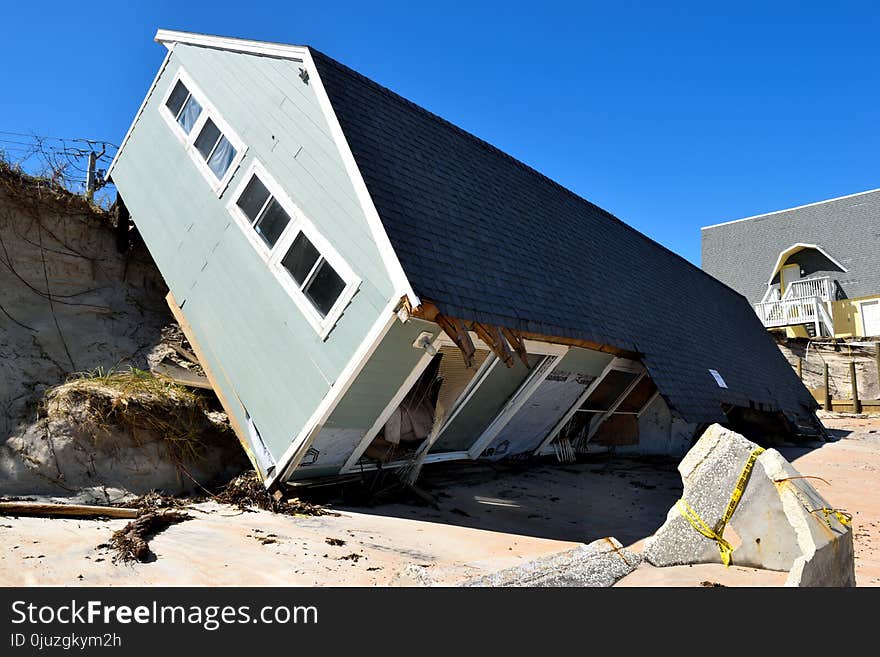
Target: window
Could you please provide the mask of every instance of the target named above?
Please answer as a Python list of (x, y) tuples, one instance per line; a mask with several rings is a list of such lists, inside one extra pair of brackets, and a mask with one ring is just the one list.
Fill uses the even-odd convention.
[(214, 190), (221, 194), (244, 154), (244, 147), (229, 127), (223, 123), (218, 113), (214, 110), (182, 69), (175, 78), (165, 99), (163, 115)]
[(287, 271), (304, 294), (323, 317), (330, 311), (345, 287), (344, 281), (301, 231), (296, 237), (291, 247), (281, 260), (281, 264)]
[(178, 79), (166, 103), (166, 106), (172, 114), (177, 122), (186, 134), (190, 133), (202, 110), (201, 105), (193, 97), (185, 85)]
[(272, 270), (322, 337), (326, 336), (354, 293), (359, 283), (351, 270), (280, 189), (259, 163), (254, 162), (229, 206), (230, 211), (244, 230), (250, 240), (268, 263)]

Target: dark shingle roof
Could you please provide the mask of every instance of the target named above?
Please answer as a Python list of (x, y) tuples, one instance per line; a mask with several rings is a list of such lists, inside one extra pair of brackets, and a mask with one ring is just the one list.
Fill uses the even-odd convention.
[(797, 243), (817, 244), (845, 267), (847, 272), (828, 272), (837, 280), (847, 296), (853, 298), (880, 293), (880, 267), (878, 261), (880, 250), (880, 189), (702, 229), (702, 264), (705, 270), (746, 296), (755, 303), (760, 301), (766, 291), (767, 281), (781, 251)]
[[(803, 417), (815, 404), (743, 297), (621, 221), (496, 148), (410, 102), (313, 49), (316, 67), (389, 237), (416, 293), (435, 302), (444, 314), (540, 334), (581, 339), (642, 353), (644, 362), (664, 398), (689, 422), (724, 421), (720, 403), (748, 406), (750, 400)], [(718, 387), (708, 369), (718, 369), (730, 388)]]

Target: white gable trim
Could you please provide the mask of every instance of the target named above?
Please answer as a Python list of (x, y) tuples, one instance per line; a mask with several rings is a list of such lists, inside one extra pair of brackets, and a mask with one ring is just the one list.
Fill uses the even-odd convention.
[(155, 36), (155, 41), (167, 45), (177, 43), (199, 46), (245, 53), (303, 61), (307, 53), (307, 47), (269, 42), (249, 40), (196, 33), (159, 29)]
[(780, 252), (767, 284), (771, 285), (774, 278), (784, 261), (796, 252), (808, 248), (817, 250), (821, 253), (844, 272), (849, 271), (839, 261), (829, 254), (826, 250), (819, 246), (814, 244), (800, 243), (795, 243)]
[(364, 213), (375, 243), (385, 265), (394, 288), (394, 298), (398, 300), (405, 295), (414, 309), (422, 304), (415, 293), (405, 273), (370, 195), (364, 180), (319, 75), (309, 50), (305, 61), (310, 74), (309, 83), (313, 83), (318, 101), (330, 128), (331, 133)]

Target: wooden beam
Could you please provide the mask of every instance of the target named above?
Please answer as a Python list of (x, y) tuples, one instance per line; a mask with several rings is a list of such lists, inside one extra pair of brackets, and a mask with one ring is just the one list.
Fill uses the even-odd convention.
[[(508, 368), (512, 367), (514, 362), (513, 355), (506, 339), (499, 328), (495, 326), (472, 322), (471, 326), (478, 336)], [(528, 367), (528, 362), (526, 359), (526, 364)]]
[(475, 358), (475, 348), (469, 334), (462, 324), (460, 320), (456, 318), (451, 318), (437, 313), (434, 320), (441, 328), (453, 341), (461, 351), (464, 357), (466, 367), (471, 368), (474, 366)]
[(55, 503), (15, 502), (0, 502), (0, 515), (67, 517), (90, 518), (106, 517), (128, 519), (136, 519), (140, 514), (140, 509), (88, 505)]
[(526, 367), (529, 367), (528, 354), (522, 337), (517, 332), (503, 326), (501, 330), (504, 336)]
[(856, 369), (854, 360), (851, 360), (849, 364), (852, 392), (852, 400), (853, 412), (857, 414), (861, 414), (861, 405), (859, 397)]
[[(622, 349), (614, 346), (585, 340), (530, 332), (516, 331), (521, 340), (526, 339), (578, 347), (610, 354), (632, 360), (640, 360), (642, 354), (629, 350)], [(436, 317), (442, 315), (434, 302), (423, 299), (422, 305), (412, 311), (412, 316), (429, 321), (436, 321)], [(510, 330), (502, 326), (502, 330)], [(511, 344), (516, 350), (516, 345)]]
[(240, 424), (237, 420), (234, 411), (236, 407), (232, 405), (217, 383), (217, 379), (208, 362), (191, 326), (184, 315), (182, 310), (178, 305), (172, 293), (169, 291), (166, 301), (174, 317), (192, 348), (200, 364), (211, 387), (221, 404), (229, 420), (231, 427), (259, 476), (262, 478), (261, 470), (248, 442), (249, 434)]

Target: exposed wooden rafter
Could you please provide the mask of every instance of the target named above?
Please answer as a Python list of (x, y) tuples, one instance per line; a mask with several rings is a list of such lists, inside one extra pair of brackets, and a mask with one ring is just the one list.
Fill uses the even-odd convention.
[[(496, 326), (472, 322), (471, 327), (479, 337), (493, 352), (508, 367), (512, 367), (514, 362), (513, 353), (507, 341), (500, 328)], [(529, 363), (526, 359), (526, 367)]]
[(512, 352), (517, 354), (522, 362), (528, 367), (528, 358), (524, 341), (528, 339), (543, 342), (579, 347), (610, 354), (632, 360), (640, 360), (640, 353), (585, 340), (518, 331), (509, 328), (450, 317), (442, 314), (434, 302), (422, 299), (422, 304), (416, 308), (412, 308), (405, 300), (402, 305), (411, 316), (437, 323), (464, 353), (466, 360), (473, 357), (473, 344), (468, 335), (468, 330), (473, 330), (499, 358), (510, 368), (513, 364)]
[(434, 320), (453, 341), (461, 351), (464, 357), (466, 367), (470, 368), (474, 366), (475, 358), (475, 348), (468, 332), (465, 328), (460, 320), (456, 318), (451, 318), (441, 314), (437, 314)]
[(501, 330), (507, 341), (514, 350), (524, 364), (529, 367), (528, 357), (525, 345), (524, 340), (520, 334), (513, 330), (502, 326)]

